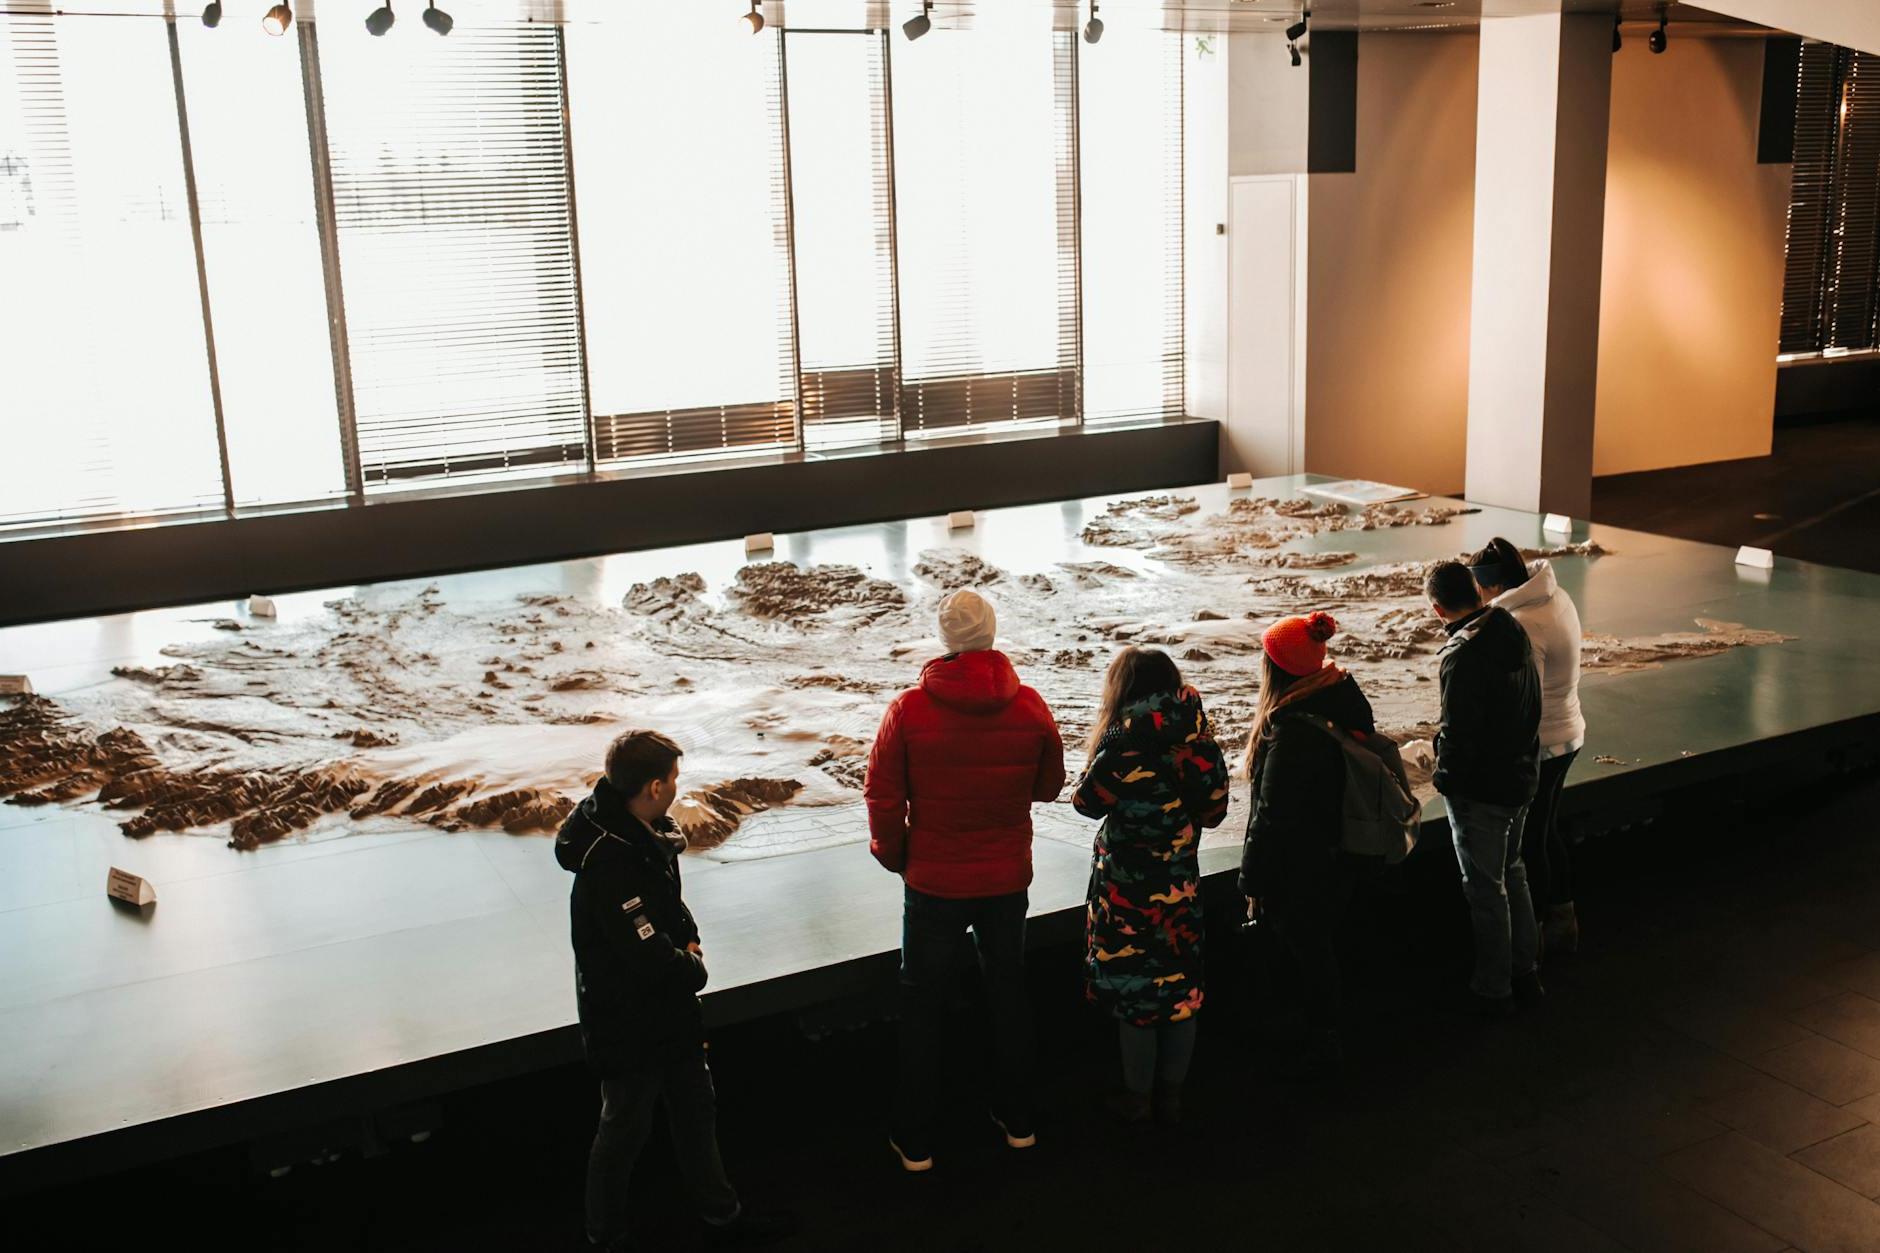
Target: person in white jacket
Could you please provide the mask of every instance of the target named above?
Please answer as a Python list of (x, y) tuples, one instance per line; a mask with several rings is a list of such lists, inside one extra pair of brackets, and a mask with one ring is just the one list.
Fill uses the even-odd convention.
[(1576, 605), (1560, 587), (1550, 563), (1543, 558), (1528, 565), (1510, 541), (1498, 536), (1468, 562), (1484, 599), (1508, 611), (1528, 634), (1540, 680), (1542, 707), (1539, 734), (1541, 749), (1538, 787), (1527, 818), (1522, 846), (1536, 910), (1543, 918), (1543, 952), (1572, 952), (1578, 947), (1578, 931), (1569, 850), (1559, 828), (1558, 811), (1565, 778), (1585, 740), (1586, 727), (1578, 694), (1582, 630)]

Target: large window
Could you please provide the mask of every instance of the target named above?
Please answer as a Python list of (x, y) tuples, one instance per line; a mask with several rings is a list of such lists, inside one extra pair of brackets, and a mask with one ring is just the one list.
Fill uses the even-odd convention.
[(586, 421), (562, 105), (559, 27), (542, 22), (463, 23), (441, 40), (415, 19), (397, 22), (386, 36), (374, 39), (358, 20), (321, 23), (318, 42), (360, 465), (367, 492), (419, 479), (508, 477), (587, 465)]
[(1796, 128), (1780, 347), (1784, 354), (1832, 353), (1880, 348), (1880, 56), (1826, 44), (1803, 44), (1798, 64)]
[[(868, 447), (950, 433), (1179, 415), (1182, 390), (1182, 39), (1121, 24), (1096, 46), (1049, 6), (985, 5), (905, 40), (893, 6), (810, 0), (772, 7), (759, 33), (719, 5), (640, 0), (564, 8), (460, 0), (446, 35), (414, 5), (371, 34), (362, 7), (305, 4), (283, 35), (264, 34), (254, 11), (205, 27), (197, 16), (0, 14), (0, 445), (7, 454), (0, 535), (346, 501), (395, 490), (530, 481), (699, 459)], [(1836, 123), (1820, 273), (1858, 269), (1856, 173), (1874, 142), (1864, 124)], [(1843, 338), (1861, 318), (1843, 276), (1811, 315)], [(1836, 61), (1834, 91), (1867, 91)]]
[(606, 21), (565, 28), (591, 396), (599, 461), (603, 464), (728, 451), (794, 448), (793, 377), (777, 33), (769, 29), (755, 38), (716, 6), (693, 4), (626, 4)]
[(193, 21), (176, 24), (187, 110), (231, 487), (236, 505), (293, 503), (337, 496), (346, 490), (316, 203), (308, 139), (300, 41), (266, 35), (257, 22), (234, 22), (213, 31)]
[(167, 29), (161, 22), (91, 17), (0, 17), (0, 218), (0, 449), (5, 449), (0, 528), (221, 509), (223, 488)]
[(893, 65), (893, 121), (904, 384), (902, 424), (909, 435), (1035, 420), (1054, 421), (1077, 416), (1076, 194), (1072, 114), (1077, 46), (1073, 32), (1051, 30), (1048, 11), (1014, 6), (982, 9), (973, 30), (939, 30), (896, 49)]

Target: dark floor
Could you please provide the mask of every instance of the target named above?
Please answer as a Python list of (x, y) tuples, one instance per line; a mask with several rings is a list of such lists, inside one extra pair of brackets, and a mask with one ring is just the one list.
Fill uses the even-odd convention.
[[(1017, 1155), (1000, 1146), (975, 1093), (976, 1041), (958, 1038), (952, 1126), (932, 1175), (904, 1177), (886, 1152), (882, 1108), (893, 1059), (892, 1028), (882, 1022), (813, 1039), (787, 1020), (750, 1024), (714, 1038), (726, 1159), (754, 1206), (791, 1208), (804, 1225), (796, 1250), (1162, 1249), (1580, 1251), (1880, 1250), (1880, 774), (1868, 767), (1772, 800), (1766, 778), (1677, 802), (1666, 816), (1592, 838), (1578, 852), (1584, 951), (1549, 966), (1547, 1001), (1513, 1022), (1492, 1025), (1431, 1009), (1467, 965), (1467, 924), (1447, 849), (1430, 845), (1359, 909), (1346, 954), (1356, 981), (1350, 1067), (1340, 1084), (1298, 1084), (1274, 1078), (1254, 1040), (1278, 998), (1250, 993), (1233, 928), (1210, 929), (1211, 990), (1184, 1129), (1125, 1134), (1097, 1112), (1112, 1077), (1111, 1029), (1080, 1006), (1075, 949), (1040, 951), (1031, 972), (1044, 1068), (1040, 1147)], [(580, 1175), (595, 1102), (590, 1082), (572, 1068), (462, 1093), (444, 1102), (431, 1138), (270, 1178), (235, 1148), (9, 1202), (8, 1246), (33, 1250), (138, 1245), (291, 1250), (578, 1250)], [(1601, 480), (1594, 495), (1598, 521), (1880, 570), (1880, 422), (1782, 430), (1772, 460)], [(677, 1180), (658, 1136), (636, 1186), (651, 1248), (692, 1247)]]
[(1779, 555), (1880, 573), (1880, 414), (1776, 428), (1772, 456), (1681, 469), (1602, 477), (1594, 483), (1592, 520), (1701, 542), (1768, 547)]

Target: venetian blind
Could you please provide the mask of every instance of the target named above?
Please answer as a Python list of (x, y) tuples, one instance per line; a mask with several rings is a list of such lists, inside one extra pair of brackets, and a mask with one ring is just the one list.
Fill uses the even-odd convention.
[(795, 436), (777, 32), (769, 28), (756, 36), (713, 5), (638, 3), (610, 6), (598, 21), (565, 27), (579, 242), (597, 459), (603, 464), (794, 448)]
[(37, 15), (0, 16), (0, 442), (6, 468), (0, 479), (0, 530), (223, 510), (223, 488), (167, 27), (161, 20)]
[(785, 35), (791, 194), (804, 444), (812, 449), (891, 440), (898, 436), (895, 361), (894, 230), (887, 108), (887, 62), (884, 36), (878, 31), (820, 32)]
[(924, 38), (895, 47), (892, 70), (896, 220), (901, 298), (902, 426), (909, 437), (986, 426), (1074, 419), (1078, 414), (1077, 194), (1074, 144), (1077, 46), (1073, 31), (1051, 31), (1042, 12), (1015, 7), (981, 12), (974, 30), (935, 29)]
[(1798, 63), (1794, 161), (1788, 222), (1780, 352), (1801, 353), (1876, 348), (1876, 321), (1880, 316), (1880, 57), (1826, 44), (1803, 44)]
[(1179, 416), (1183, 409), (1183, 35), (1155, 30), (1116, 28), (1102, 42), (1079, 50), (1079, 116), (1083, 338), (1083, 412), (1086, 421), (1152, 416)]
[(551, 23), (461, 21), (442, 39), (415, 20), (401, 20), (381, 39), (351, 19), (321, 23), (318, 43), (360, 464), (368, 492), (426, 479), (515, 477), (587, 465), (585, 406), (561, 89), (560, 33)]

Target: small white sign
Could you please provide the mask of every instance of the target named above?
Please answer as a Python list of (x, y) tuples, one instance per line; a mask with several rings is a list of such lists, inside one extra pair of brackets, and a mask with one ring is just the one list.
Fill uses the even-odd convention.
[(0, 675), (0, 695), (33, 695), (34, 689), (29, 676), (22, 675)]
[(274, 601), (269, 597), (262, 595), (251, 595), (246, 602), (247, 613), (252, 617), (272, 619), (278, 617)]
[(156, 899), (154, 888), (146, 879), (112, 866), (107, 873), (107, 896), (139, 907), (154, 903)]
[(1573, 527), (1573, 521), (1569, 516), (1553, 513), (1547, 513), (1543, 521), (1543, 531), (1549, 533), (1570, 534)]
[(973, 529), (976, 521), (975, 513), (970, 510), (950, 512), (947, 517), (947, 526), (950, 531), (968, 529)]
[(1226, 480), (1226, 485), (1229, 490), (1246, 490), (1251, 488), (1253, 481), (1253, 477), (1250, 473), (1238, 472), (1229, 475)]
[(1766, 549), (1744, 546), (1739, 548), (1735, 560), (1735, 564), (1755, 569), (1769, 570), (1773, 568), (1774, 558), (1772, 551)]
[(747, 535), (744, 540), (744, 550), (747, 556), (753, 555), (761, 552), (769, 552), (774, 550), (774, 539), (772, 533), (765, 532)]

